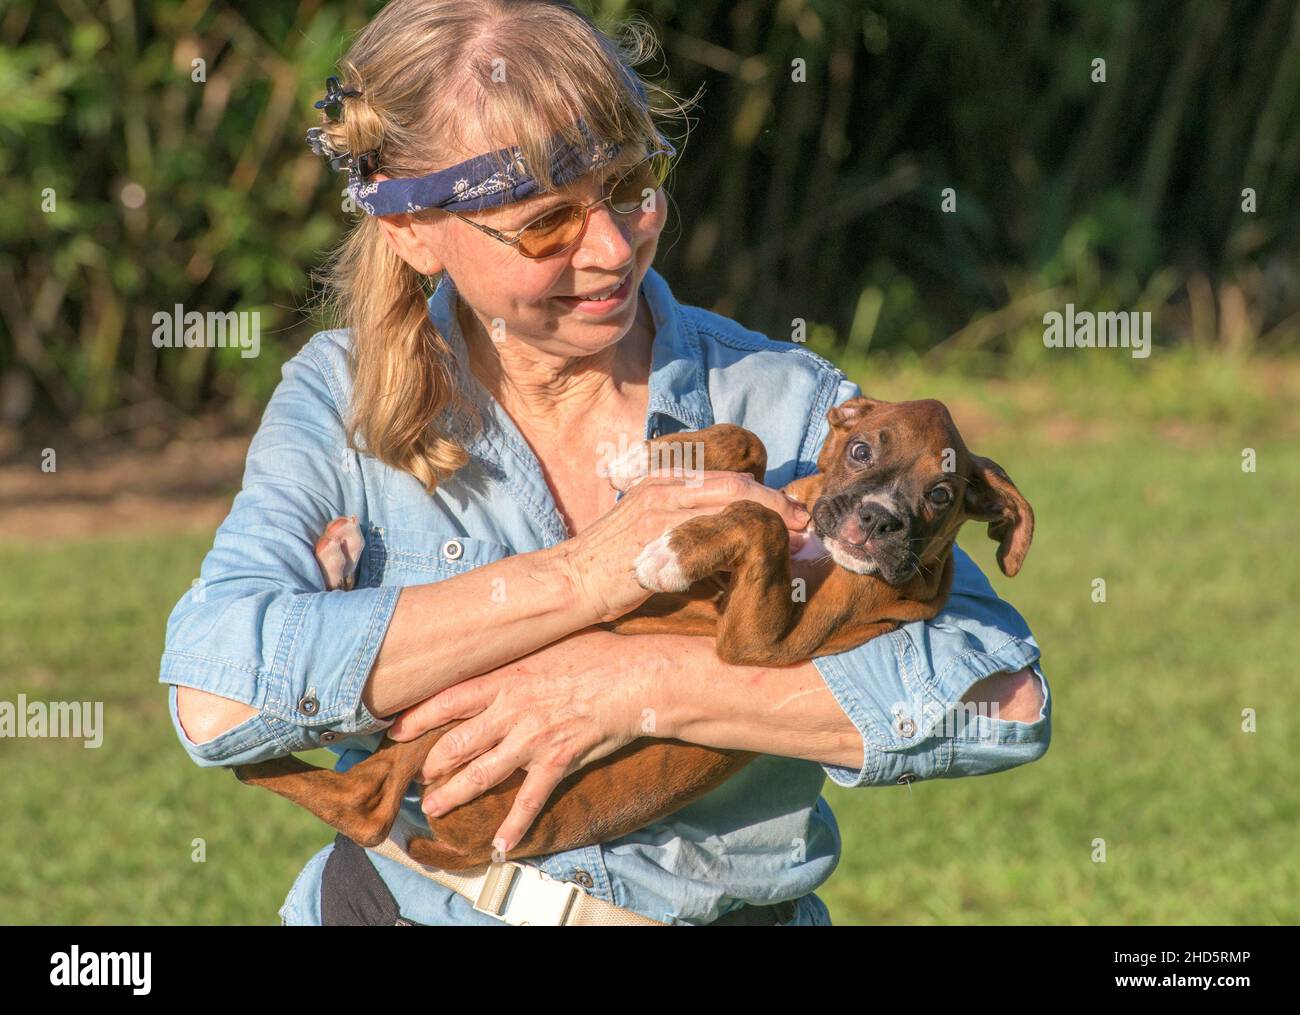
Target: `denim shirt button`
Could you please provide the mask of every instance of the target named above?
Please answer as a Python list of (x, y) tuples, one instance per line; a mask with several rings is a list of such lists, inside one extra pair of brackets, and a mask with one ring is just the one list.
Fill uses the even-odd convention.
[(339, 739), (341, 735), (337, 732), (333, 731), (326, 731), (322, 733), (320, 738), (322, 743), (332, 743)]
[(652, 429), (651, 435), (651, 439), (658, 439), (661, 435), (661, 429), (657, 426)]
[(459, 540), (453, 539), (447, 541), (443, 546), (442, 551), (445, 558), (452, 561), (457, 560), (463, 555), (463, 545)]
[(898, 785), (908, 785), (913, 782), (918, 778), (915, 774), (908, 772), (904, 772), (898, 777), (897, 782)]
[(575, 871), (573, 879), (576, 883), (585, 889), (591, 888), (594, 884), (594, 880), (591, 874), (584, 870), (579, 869)]
[(909, 717), (901, 716), (897, 718), (896, 727), (899, 733), (902, 737), (910, 739), (916, 733), (916, 723)]
[(314, 694), (309, 694), (298, 702), (298, 708), (304, 715), (315, 715), (319, 710), (319, 703)]

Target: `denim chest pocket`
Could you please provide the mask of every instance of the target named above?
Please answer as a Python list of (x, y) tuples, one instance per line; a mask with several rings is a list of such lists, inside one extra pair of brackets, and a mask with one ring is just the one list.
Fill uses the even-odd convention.
[(360, 564), (362, 586), (399, 585), (436, 581), (469, 571), (476, 567), (502, 559), (514, 553), (509, 547), (485, 539), (450, 533), (372, 525), (365, 532), (366, 544)]

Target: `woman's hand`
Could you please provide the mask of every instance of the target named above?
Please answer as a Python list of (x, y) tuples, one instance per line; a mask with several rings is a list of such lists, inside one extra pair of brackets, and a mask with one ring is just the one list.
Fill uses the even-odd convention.
[(425, 812), (435, 817), (475, 798), (523, 768), (527, 773), (506, 819), (492, 843), (504, 855), (520, 841), (563, 778), (653, 730), (643, 728), (653, 673), (652, 657), (636, 651), (637, 639), (598, 630), (582, 630), (509, 664), (454, 685), (403, 712), (387, 733), (403, 743), (455, 719), (465, 720), (438, 740), (424, 764), (421, 777), (426, 783), (460, 769), (451, 779), (424, 795)]
[(716, 513), (736, 501), (754, 501), (779, 512), (792, 532), (805, 529), (810, 518), (806, 508), (782, 492), (762, 485), (745, 473), (705, 471), (689, 479), (674, 477), (652, 476), (638, 481), (606, 515), (560, 546), (575, 589), (601, 623), (614, 620), (640, 605), (652, 594), (637, 583), (634, 563), (640, 551), (668, 530), (696, 516)]

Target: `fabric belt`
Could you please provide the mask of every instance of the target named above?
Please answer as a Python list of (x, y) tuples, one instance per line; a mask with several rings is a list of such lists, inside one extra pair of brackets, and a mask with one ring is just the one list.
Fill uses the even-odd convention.
[[(663, 926), (667, 925), (588, 894), (581, 885), (555, 880), (535, 866), (511, 861), (487, 864), (470, 870), (454, 872), (427, 867), (416, 861), (391, 837), (371, 850), (459, 894), (476, 910), (512, 925), (584, 926)], [(362, 848), (339, 833), (322, 878), (322, 924), (327, 925), (419, 925), (401, 915), (394, 899)], [(794, 901), (765, 906), (745, 906), (718, 919), (709, 925), (749, 926), (782, 924), (793, 918), (797, 907)]]
[(424, 866), (410, 856), (389, 837), (372, 850), (397, 862), (454, 891), (470, 902), (474, 909), (513, 925), (578, 926), (665, 926), (660, 922), (587, 894), (579, 884), (554, 880), (537, 867), (513, 861), (495, 862), (461, 872), (452, 872)]

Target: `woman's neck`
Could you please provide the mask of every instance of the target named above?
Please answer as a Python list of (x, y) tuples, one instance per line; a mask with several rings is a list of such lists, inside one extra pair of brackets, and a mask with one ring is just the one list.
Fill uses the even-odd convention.
[(653, 321), (644, 297), (640, 297), (636, 321), (622, 341), (588, 356), (566, 357), (550, 354), (518, 341), (493, 342), (484, 331), (480, 322), (462, 301), (457, 307), (472, 372), (527, 436), (562, 436), (574, 426), (588, 427), (594, 413), (621, 415), (633, 401), (645, 408), (654, 332)]

